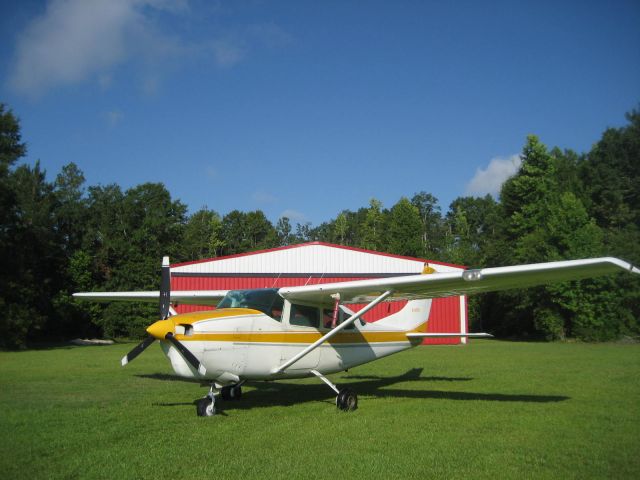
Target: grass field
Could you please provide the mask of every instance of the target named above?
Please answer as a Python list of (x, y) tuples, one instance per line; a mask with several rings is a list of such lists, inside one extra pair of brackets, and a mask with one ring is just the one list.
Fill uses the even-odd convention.
[(335, 408), (333, 393), (316, 379), (253, 384), (243, 387), (243, 398), (238, 402), (218, 403), (223, 412), (211, 418), (196, 418), (193, 402), (207, 391), (198, 384), (175, 379), (158, 346), (153, 346), (124, 370), (118, 360), (133, 346), (129, 344), (100, 347), (75, 347), (0, 353), (0, 478), (314, 478), (640, 478), (640, 345), (515, 343), (495, 341), (476, 341), (465, 347), (421, 347), (331, 377), (340, 385), (348, 384), (359, 393), (359, 410), (347, 414)]

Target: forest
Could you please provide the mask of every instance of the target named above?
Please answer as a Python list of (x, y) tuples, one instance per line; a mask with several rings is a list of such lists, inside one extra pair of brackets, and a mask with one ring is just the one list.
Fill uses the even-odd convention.
[[(76, 302), (70, 294), (77, 291), (104, 290), (158, 290), (160, 258), (168, 254), (174, 262), (221, 256), (311, 241), (321, 241), (475, 267), (509, 265), (612, 255), (640, 265), (640, 110), (630, 111), (625, 126), (607, 129), (588, 153), (548, 148), (533, 134), (524, 140), (519, 171), (502, 185), (498, 201), (492, 197), (459, 197), (445, 210), (430, 192), (408, 193), (388, 209), (375, 197), (357, 211), (344, 210), (320, 225), (293, 224), (284, 216), (273, 225), (262, 211), (232, 211), (223, 215), (207, 207), (190, 214), (185, 204), (173, 197), (162, 183), (144, 183), (123, 191), (118, 184), (87, 186), (82, 172), (74, 162), (66, 165), (50, 180), (39, 163), (25, 164), (26, 143), (22, 138), (18, 118), (8, 106), (0, 103), (0, 310), (0, 347), (19, 348), (81, 336), (117, 338), (139, 338), (157, 314), (155, 307), (122, 304), (96, 305)], [(619, 275), (528, 289), (485, 294), (470, 299), (471, 331), (483, 330), (503, 338), (588, 341), (635, 340), (640, 336), (640, 281), (628, 275)]]

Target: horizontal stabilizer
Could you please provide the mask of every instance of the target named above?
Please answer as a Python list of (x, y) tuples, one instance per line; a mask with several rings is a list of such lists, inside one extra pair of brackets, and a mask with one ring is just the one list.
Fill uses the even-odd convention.
[(469, 338), (483, 338), (485, 339), (490, 338), (494, 338), (493, 335), (486, 333), (406, 333), (407, 337), (412, 338), (458, 338), (462, 337)]

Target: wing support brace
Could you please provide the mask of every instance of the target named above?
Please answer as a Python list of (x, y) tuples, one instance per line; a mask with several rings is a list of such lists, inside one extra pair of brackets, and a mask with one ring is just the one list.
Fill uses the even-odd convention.
[(342, 323), (296, 355), (278, 367), (274, 368), (271, 372), (273, 374), (281, 373), (290, 366), (308, 354), (322, 344), (353, 323), (359, 318), (386, 298), (393, 292), (389, 290), (376, 298), (359, 311), (354, 314)]

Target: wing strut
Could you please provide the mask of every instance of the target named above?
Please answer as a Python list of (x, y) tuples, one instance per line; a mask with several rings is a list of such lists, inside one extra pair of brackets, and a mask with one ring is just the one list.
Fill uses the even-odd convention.
[(280, 366), (272, 370), (271, 373), (275, 374), (282, 373), (287, 368), (302, 358), (338, 333), (350, 325), (372, 308), (382, 301), (392, 293), (392, 290), (388, 290), (376, 298), (359, 311), (353, 314), (353, 315), (312, 344)]

